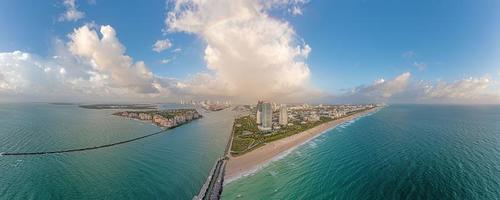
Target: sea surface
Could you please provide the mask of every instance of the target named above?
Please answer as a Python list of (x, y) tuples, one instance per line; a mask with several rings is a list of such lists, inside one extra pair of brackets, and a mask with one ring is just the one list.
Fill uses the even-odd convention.
[(222, 199), (434, 199), (482, 199), (487, 200), (500, 199), (500, 106), (453, 106), (431, 105), (391, 105), (375, 113), (341, 125), (334, 129), (301, 146), (283, 158), (273, 162), (254, 174), (237, 180), (225, 186)]
[[(233, 112), (228, 109), (219, 112), (203, 113), (204, 117), (161, 134), (133, 142), (107, 148), (81, 152), (32, 156), (0, 156), (0, 199), (190, 199), (198, 193), (215, 161), (223, 152), (232, 126)], [(2, 103), (0, 107), (0, 152), (17, 152), (46, 151), (96, 146), (121, 141), (159, 131), (160, 129), (150, 124), (110, 115), (117, 110), (98, 110), (84, 109), (74, 105), (53, 105), (44, 103), (14, 104)], [(161, 108), (180, 108), (175, 104), (164, 104)]]

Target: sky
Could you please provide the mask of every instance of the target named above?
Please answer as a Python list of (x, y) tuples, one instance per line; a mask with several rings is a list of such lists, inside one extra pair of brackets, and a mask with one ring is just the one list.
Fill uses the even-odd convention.
[(153, 1), (67, 0), (42, 1), (6, 0), (0, 2), (0, 101), (63, 101), (86, 102), (173, 102), (181, 100), (217, 99), (248, 103), (263, 99), (287, 103), (309, 102), (318, 103), (398, 103), (499, 104), (500, 98), (500, 1), (488, 0), (467, 1), (459, 0), (422, 0), (418, 1), (374, 0), (181, 0)]

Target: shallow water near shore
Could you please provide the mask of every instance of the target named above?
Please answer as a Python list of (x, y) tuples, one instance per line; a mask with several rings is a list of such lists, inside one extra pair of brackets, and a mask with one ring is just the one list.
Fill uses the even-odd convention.
[[(37, 156), (0, 156), (0, 199), (190, 199), (198, 193), (216, 159), (222, 155), (232, 126), (233, 112), (227, 109), (219, 112), (203, 113), (204, 117), (161, 134), (122, 145), (89, 151)], [(53, 105), (41, 103), (31, 103), (29, 104), (0, 104), (0, 152), (16, 152), (57, 150), (95, 146), (125, 140), (159, 131), (159, 128), (150, 124), (110, 115), (117, 110), (92, 110), (79, 108), (75, 105)], [(178, 108), (183, 105), (169, 104), (160, 106), (164, 108)]]
[(282, 159), (270, 163), (261, 170), (251, 175), (234, 181), (224, 188), (223, 199), (500, 199), (500, 106), (447, 106), (425, 105), (394, 105), (385, 108), (369, 116), (363, 117), (352, 122), (342, 124), (299, 147)]
[[(230, 172), (230, 164), (226, 168), (225, 179), (224, 184), (226, 185), (232, 182), (247, 176), (250, 176), (265, 168), (271, 163), (284, 158), (288, 156), (291, 152), (305, 144), (314, 145), (316, 144), (312, 140), (313, 140), (325, 133), (328, 132), (337, 127), (341, 127), (342, 128), (349, 125), (353, 123), (361, 118), (369, 116), (381, 109), (382, 108), (377, 108), (376, 110), (372, 110), (365, 113), (360, 114), (344, 122), (336, 123), (336, 125), (325, 125), (330, 128), (327, 128), (322, 131), (319, 131), (311, 137), (307, 137), (304, 140), (282, 152), (279, 152), (269, 160), (261, 163), (252, 167), (248, 168), (248, 170), (241, 172), (236, 175), (232, 175)], [(273, 155), (274, 152), (259, 152), (262, 154)], [(242, 166), (238, 166), (240, 167), (235, 168), (242, 168)], [(248, 164), (244, 166), (246, 168)], [(271, 145), (270, 143), (266, 145)], [(237, 166), (239, 164), (234, 164)]]

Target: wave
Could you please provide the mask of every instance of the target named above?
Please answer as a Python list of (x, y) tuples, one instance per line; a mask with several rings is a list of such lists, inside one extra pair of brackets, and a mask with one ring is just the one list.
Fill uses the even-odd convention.
[[(270, 164), (280, 160), (288, 156), (288, 155), (304, 145), (307, 144), (311, 145), (312, 148), (316, 148), (317, 144), (314, 142), (318, 137), (323, 136), (325, 132), (326, 133), (340, 127), (344, 128), (350, 125), (360, 119), (371, 115), (379, 111), (380, 109), (375, 110), (375, 111), (362, 115), (350, 120), (329, 128), (325, 130), (303, 142), (289, 149), (284, 151), (263, 164), (258, 165), (252, 169), (242, 173), (230, 179), (229, 178), (225, 180), (224, 185), (230, 184), (232, 182), (240, 179), (246, 177), (251, 176), (255, 174), (270, 165)], [(302, 153), (298, 153), (299, 157)]]

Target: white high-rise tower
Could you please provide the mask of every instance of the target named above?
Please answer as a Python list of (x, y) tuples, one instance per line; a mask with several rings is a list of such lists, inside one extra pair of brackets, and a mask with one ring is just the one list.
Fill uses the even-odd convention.
[(268, 131), (272, 130), (272, 104), (269, 102), (261, 102), (261, 107), (260, 120), (261, 124), (259, 125), (259, 129), (264, 131)]
[(288, 123), (288, 119), (287, 108), (285, 104), (281, 104), (280, 108), (279, 123), (281, 125), (287, 125)]

